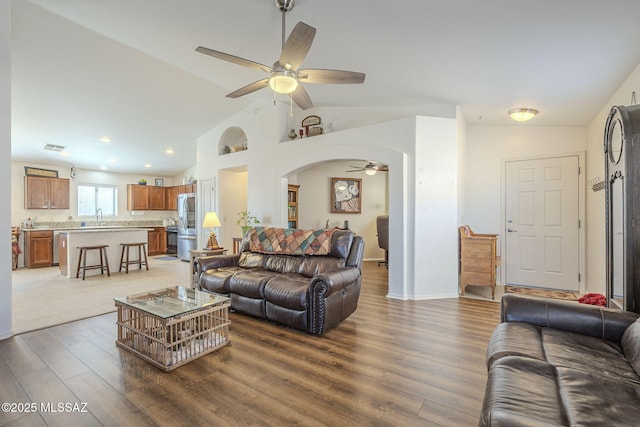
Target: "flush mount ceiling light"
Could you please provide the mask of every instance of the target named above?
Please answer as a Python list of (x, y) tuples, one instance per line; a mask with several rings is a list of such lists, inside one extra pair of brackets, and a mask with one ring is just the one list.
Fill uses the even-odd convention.
[(521, 122), (527, 121), (533, 118), (538, 114), (538, 110), (533, 109), (529, 108), (518, 108), (507, 111), (508, 113), (513, 120)]

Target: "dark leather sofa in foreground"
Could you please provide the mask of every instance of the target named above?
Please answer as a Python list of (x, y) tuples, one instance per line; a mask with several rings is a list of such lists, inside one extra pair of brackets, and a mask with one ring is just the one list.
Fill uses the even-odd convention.
[(487, 349), (488, 381), (479, 426), (638, 426), (640, 421), (640, 324), (637, 320), (639, 314), (562, 301), (528, 298), (507, 293), (502, 300), (502, 322), (495, 330)]
[(310, 333), (320, 335), (346, 318), (356, 310), (361, 286), (361, 273), (364, 248), (363, 238), (348, 230), (333, 229), (323, 230), (302, 230), (256, 227), (246, 233), (240, 246), (240, 254), (201, 257), (194, 260), (199, 290), (230, 296), (232, 309)]

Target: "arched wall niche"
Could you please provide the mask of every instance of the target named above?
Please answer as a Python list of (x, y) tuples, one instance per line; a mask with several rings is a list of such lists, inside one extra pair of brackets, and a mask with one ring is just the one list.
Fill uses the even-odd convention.
[(237, 126), (233, 126), (226, 129), (221, 136), (218, 143), (218, 155), (222, 155), (245, 150), (248, 148), (248, 140), (245, 131), (241, 128)]

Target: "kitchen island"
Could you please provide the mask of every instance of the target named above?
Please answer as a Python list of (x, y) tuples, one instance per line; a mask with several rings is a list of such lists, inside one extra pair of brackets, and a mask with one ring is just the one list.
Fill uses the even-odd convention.
[[(108, 227), (103, 228), (84, 228), (72, 230), (66, 230), (60, 231), (57, 244), (59, 245), (59, 265), (61, 274), (69, 278), (75, 278), (78, 263), (78, 259), (80, 251), (77, 247), (84, 246), (108, 245), (107, 254), (109, 268), (112, 273), (118, 271), (121, 252), (121, 243), (136, 243), (148, 241), (148, 231), (154, 228)], [(98, 251), (89, 251), (87, 254), (87, 265), (99, 264), (99, 255)]]

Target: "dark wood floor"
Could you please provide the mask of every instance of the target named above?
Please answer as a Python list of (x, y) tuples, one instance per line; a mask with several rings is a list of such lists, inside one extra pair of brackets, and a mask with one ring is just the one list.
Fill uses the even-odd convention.
[[(485, 351), (491, 333), (499, 321), (499, 304), (471, 299), (449, 299), (418, 301), (400, 301), (386, 298), (387, 280), (385, 268), (366, 263), (359, 307), (351, 317), (320, 337), (308, 335), (236, 313), (231, 314), (230, 345), (168, 373), (159, 370), (116, 346), (115, 313), (16, 336), (0, 342), (0, 401), (21, 404), (35, 403), (36, 412), (0, 412), (0, 425), (121, 426), (161, 425), (166, 426), (222, 425), (229, 426), (347, 425), (406, 426), (422, 425), (463, 426), (477, 425), (486, 380)], [(41, 409), (57, 409), (57, 403), (70, 403), (70, 409), (87, 412), (45, 411)]]

